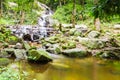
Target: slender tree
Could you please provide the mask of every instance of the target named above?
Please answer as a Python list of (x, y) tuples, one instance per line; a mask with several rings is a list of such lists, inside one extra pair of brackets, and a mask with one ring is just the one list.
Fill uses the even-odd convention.
[(2, 16), (3, 10), (3, 0), (1, 0), (0, 3), (0, 18)]
[(76, 0), (73, 0), (73, 8), (72, 21), (73, 27), (75, 27), (76, 21), (75, 17), (76, 15)]
[(59, 0), (59, 5), (61, 8), (62, 5), (61, 0)]
[[(100, 25), (101, 23), (99, 17), (99, 11), (96, 10), (96, 16), (94, 18), (94, 24), (97, 31), (100, 31), (101, 30)], [(94, 0), (94, 5), (97, 6), (98, 4), (98, 0)]]

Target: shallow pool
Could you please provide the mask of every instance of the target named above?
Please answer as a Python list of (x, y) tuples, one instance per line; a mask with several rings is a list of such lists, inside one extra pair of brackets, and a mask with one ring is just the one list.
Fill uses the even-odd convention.
[(15, 62), (14, 62), (8, 66), (11, 66), (17, 64), (19, 65), (19, 71), (25, 72), (27, 75), (25, 79), (26, 80), (120, 80), (120, 62), (118, 61), (101, 60), (100, 59), (92, 58), (77, 59), (73, 59), (62, 57), (64, 58), (57, 58), (53, 60), (54, 61), (47, 64), (32, 64), (25, 61)]

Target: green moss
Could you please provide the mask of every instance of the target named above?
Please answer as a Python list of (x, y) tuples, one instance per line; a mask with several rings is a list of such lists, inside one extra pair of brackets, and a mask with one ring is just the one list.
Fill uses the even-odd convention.
[(0, 66), (4, 66), (9, 64), (10, 62), (11, 61), (7, 58), (0, 58)]
[(48, 61), (48, 62), (52, 60), (51, 58), (45, 50), (39, 50), (31, 49), (33, 50), (29, 50), (28, 53), (28, 60), (31, 61), (39, 62), (40, 61)]
[(66, 43), (64, 43), (61, 45), (63, 49), (71, 49), (76, 47), (76, 43), (73, 41), (69, 41), (67, 42), (66, 40)]
[(29, 50), (28, 53), (28, 59), (36, 61), (40, 58), (41, 54), (39, 54), (37, 50), (33, 49), (31, 50)]
[(25, 80), (25, 77), (28, 76), (24, 73), (15, 68), (16, 69), (9, 67), (3, 67), (5, 68), (0, 68), (0, 80)]
[(6, 48), (10, 45), (9, 44), (5, 42), (1, 45), (5, 48)]

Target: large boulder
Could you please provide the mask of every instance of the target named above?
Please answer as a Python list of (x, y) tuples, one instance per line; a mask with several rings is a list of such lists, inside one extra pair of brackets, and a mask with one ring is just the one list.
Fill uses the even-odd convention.
[(25, 59), (27, 58), (26, 53), (27, 52), (23, 49), (15, 49), (14, 52), (14, 54), (16, 58), (16, 60)]
[(81, 50), (81, 49), (76, 48), (74, 49), (70, 49), (62, 51), (62, 54), (67, 56), (70, 57), (76, 57), (81, 58), (85, 57), (89, 55), (89, 52), (85, 50)]
[(28, 51), (28, 61), (40, 63), (41, 62), (42, 63), (46, 63), (50, 61), (52, 61), (51, 55), (50, 57), (48, 53), (49, 52), (44, 51), (46, 50), (40, 49), (38, 50), (32, 49)]
[(106, 39), (97, 39), (93, 38), (93, 39), (86, 38), (82, 38), (78, 37), (79, 42), (85, 46), (90, 49), (100, 49), (105, 47), (107, 42), (109, 41)]
[(9, 55), (13, 55), (14, 54), (14, 50), (16, 49), (13, 48), (7, 48), (3, 49), (3, 51), (8, 53)]
[(78, 25), (75, 25), (75, 28), (80, 32), (84, 33), (88, 31), (88, 27), (86, 25), (82, 24)]
[(26, 51), (23, 49), (18, 49), (10, 48), (6, 48), (3, 50), (2, 51), (0, 56), (7, 57), (13, 56), (14, 57), (18, 60), (22, 59), (26, 59)]

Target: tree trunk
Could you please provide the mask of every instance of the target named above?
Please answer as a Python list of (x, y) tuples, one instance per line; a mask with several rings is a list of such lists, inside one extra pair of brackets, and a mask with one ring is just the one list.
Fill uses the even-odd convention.
[(0, 3), (0, 17), (2, 17), (2, 11), (3, 5), (2, 7), (3, 0), (1, 0)]
[[(99, 15), (98, 13), (96, 18), (95, 16), (94, 23), (95, 27), (97, 31), (100, 31), (101, 29), (100, 24), (101, 26), (100, 17), (99, 19)], [(98, 0), (94, 0), (94, 5), (97, 5), (98, 4)]]
[(94, 0), (94, 3), (95, 5), (98, 4), (98, 0)]
[(84, 2), (86, 2), (84, 0), (80, 0), (79, 3), (80, 5), (84, 6)]
[(64, 6), (66, 2), (66, 1), (67, 0), (64, 0)]
[(61, 8), (62, 5), (61, 0), (59, 0), (59, 5)]
[(101, 25), (100, 19), (99, 18), (95, 18), (94, 20), (94, 24), (97, 31), (100, 31), (101, 29), (100, 25)]
[(21, 17), (20, 24), (23, 24), (24, 22), (25, 16), (25, 12), (23, 11), (21, 11)]
[(73, 10), (72, 19), (72, 23), (73, 27), (75, 27), (76, 19), (75, 21), (76, 11), (76, 0), (73, 0)]

